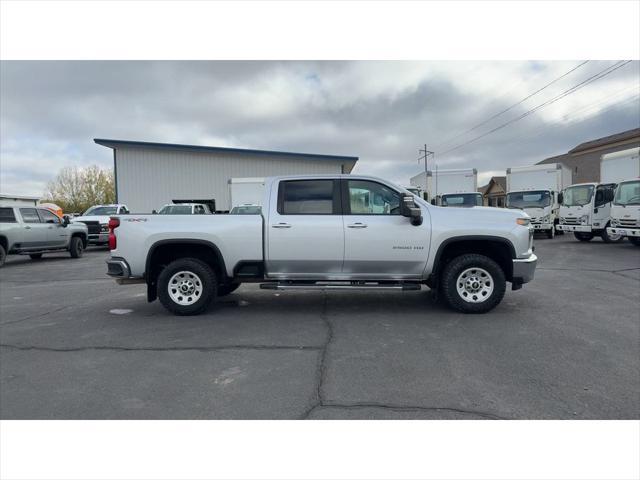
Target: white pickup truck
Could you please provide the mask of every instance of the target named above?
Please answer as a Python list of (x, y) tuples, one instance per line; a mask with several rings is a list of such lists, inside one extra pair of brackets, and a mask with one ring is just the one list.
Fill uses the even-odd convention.
[(244, 282), (259, 282), (265, 289), (380, 289), (419, 290), (425, 283), (452, 308), (465, 313), (484, 313), (501, 302), (509, 281), (514, 291), (533, 279), (537, 258), (533, 251), (533, 233), (527, 214), (521, 211), (490, 208), (454, 209), (433, 206), (402, 188), (378, 178), (352, 175), (292, 176), (266, 179), (262, 215), (168, 216), (154, 215), (130, 215), (111, 218), (109, 240), (111, 256), (107, 261), (109, 274), (122, 284), (146, 282), (148, 301), (158, 298), (168, 310), (181, 316), (201, 313), (217, 297), (229, 294)]

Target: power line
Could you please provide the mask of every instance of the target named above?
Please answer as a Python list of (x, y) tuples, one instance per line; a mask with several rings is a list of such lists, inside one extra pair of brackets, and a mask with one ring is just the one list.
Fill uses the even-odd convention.
[(442, 146), (447, 145), (453, 140), (473, 131), (482, 126), (488, 123), (492, 120), (516, 107), (545, 89), (573, 72), (586, 64), (590, 60), (586, 60), (568, 71), (522, 99), (516, 103), (497, 113), (482, 122), (459, 134), (452, 137), (439, 145)]
[(549, 100), (527, 111), (519, 116), (500, 125), (485, 133), (445, 151), (440, 153), (440, 155), (444, 155), (465, 146), (489, 135), (497, 131), (530, 115), (538, 110), (554, 103), (589, 84), (594, 82), (612, 73), (616, 70), (626, 65), (632, 61), (630, 60), (626, 61), (620, 61), (581, 82)]

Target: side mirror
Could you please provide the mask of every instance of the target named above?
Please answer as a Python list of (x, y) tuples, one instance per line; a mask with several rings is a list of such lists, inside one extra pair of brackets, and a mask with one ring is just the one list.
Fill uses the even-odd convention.
[(558, 195), (558, 203), (561, 204), (563, 203), (563, 194), (561, 191)]
[(151, 213), (153, 214), (157, 214), (157, 212), (154, 208)]
[(63, 227), (67, 227), (69, 225), (70, 221), (69, 217), (68, 215), (64, 215), (62, 219), (62, 223)]
[(415, 203), (413, 194), (403, 194), (401, 198), (401, 202), (400, 209), (401, 215), (410, 218), (412, 225), (416, 226), (421, 225), (423, 220), (420, 209)]

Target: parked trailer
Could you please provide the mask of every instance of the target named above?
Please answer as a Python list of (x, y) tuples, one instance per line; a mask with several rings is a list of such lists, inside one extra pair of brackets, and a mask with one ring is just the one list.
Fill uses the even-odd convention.
[[(587, 183), (572, 185), (563, 192), (563, 200), (560, 210), (560, 224), (558, 228), (564, 231), (573, 232), (575, 237), (581, 241), (589, 241), (599, 235), (606, 243), (622, 241), (624, 237), (621, 232), (611, 229), (613, 210), (620, 220), (626, 214), (632, 215), (633, 206), (629, 211), (623, 212), (627, 207), (621, 205), (616, 209), (612, 208), (617, 184), (625, 180), (638, 177), (640, 168), (639, 148), (634, 148), (603, 155), (600, 164), (600, 183)], [(627, 188), (634, 188), (626, 186), (624, 192), (625, 198), (621, 198), (619, 202), (635, 201), (626, 198)], [(636, 223), (634, 219), (629, 216), (629, 227)]]
[(554, 238), (556, 229), (559, 222), (559, 201), (563, 189), (572, 183), (572, 171), (561, 163), (547, 164), (508, 168), (506, 172), (507, 191), (506, 204), (507, 208), (516, 208), (524, 210), (530, 217), (534, 230), (546, 232), (548, 238)]
[(434, 204), (442, 206), (483, 206), (482, 195), (478, 192), (477, 183), (477, 170), (473, 168), (465, 169), (449, 169), (430, 171), (415, 176), (410, 179), (411, 184), (421, 188), (427, 192), (428, 198)]
[(247, 204), (256, 205), (262, 205), (264, 193), (264, 178), (232, 178), (229, 180), (230, 196), (230, 211), (233, 207)]

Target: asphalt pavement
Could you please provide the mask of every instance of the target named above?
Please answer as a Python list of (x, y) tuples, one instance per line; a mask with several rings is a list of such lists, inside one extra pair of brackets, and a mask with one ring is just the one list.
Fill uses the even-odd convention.
[(567, 234), (554, 239), (536, 238), (535, 245), (540, 260), (535, 280), (519, 291), (508, 291), (501, 305), (486, 315), (462, 315), (434, 302), (427, 288), (413, 292), (314, 292), (260, 290), (257, 285), (244, 285), (198, 317), (175, 317), (156, 302), (147, 304), (144, 285), (119, 286), (105, 275), (108, 251), (91, 247), (80, 260), (64, 254), (51, 254), (38, 261), (12, 255), (0, 272), (0, 419), (578, 419), (640, 419), (640, 249), (628, 243), (605, 244), (598, 239), (583, 244)]

